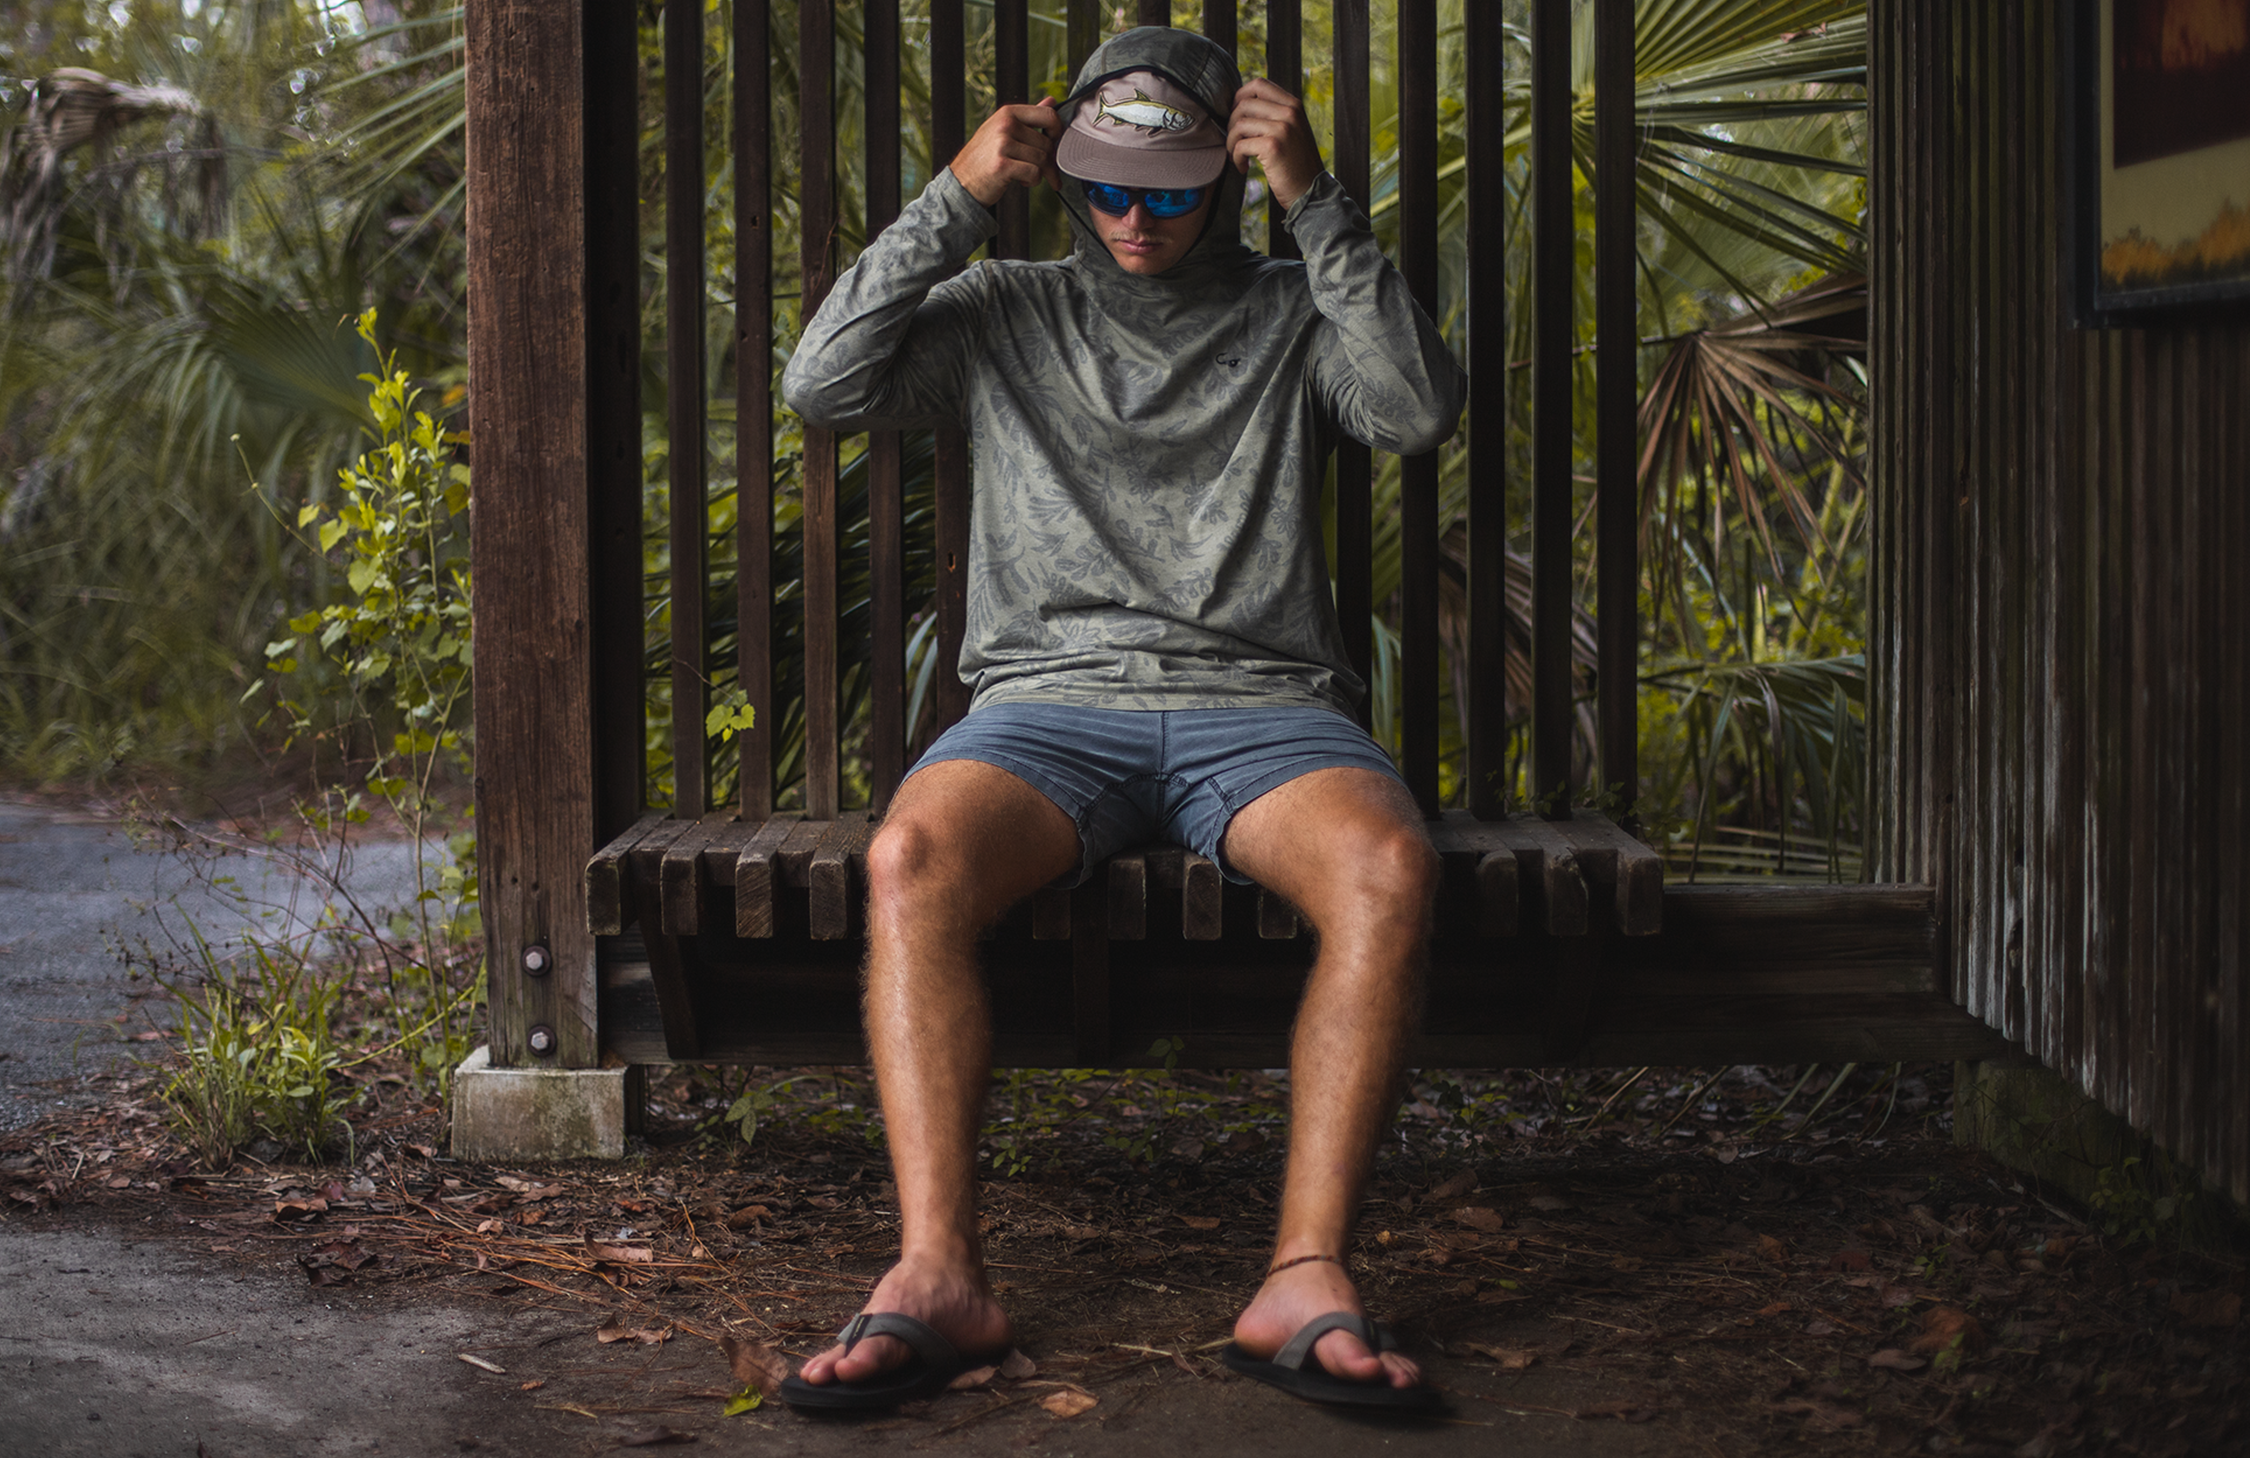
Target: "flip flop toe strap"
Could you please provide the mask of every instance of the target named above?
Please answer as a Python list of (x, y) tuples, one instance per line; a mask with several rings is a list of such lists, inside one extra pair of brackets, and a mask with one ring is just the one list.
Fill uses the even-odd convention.
[(902, 1341), (925, 1363), (934, 1368), (950, 1367), (958, 1364), (958, 1355), (952, 1344), (933, 1328), (917, 1319), (902, 1313), (890, 1312), (871, 1313), (863, 1312), (853, 1318), (839, 1334), (838, 1340), (848, 1352), (862, 1340), (870, 1336), (887, 1335)]
[(1397, 1341), (1387, 1328), (1363, 1314), (1335, 1311), (1316, 1318), (1304, 1325), (1272, 1359), (1275, 1366), (1304, 1371), (1311, 1360), (1313, 1348), (1320, 1338), (1332, 1331), (1344, 1330), (1357, 1337), (1372, 1353), (1397, 1350)]

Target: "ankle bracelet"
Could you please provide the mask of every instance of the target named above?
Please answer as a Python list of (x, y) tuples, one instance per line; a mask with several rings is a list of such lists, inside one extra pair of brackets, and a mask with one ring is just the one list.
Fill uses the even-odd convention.
[(1273, 1264), (1266, 1273), (1268, 1277), (1295, 1266), (1311, 1262), (1327, 1262), (1342, 1266), (1346, 1264), (1342, 1257), (1328, 1254), (1310, 1254), (1296, 1257)]

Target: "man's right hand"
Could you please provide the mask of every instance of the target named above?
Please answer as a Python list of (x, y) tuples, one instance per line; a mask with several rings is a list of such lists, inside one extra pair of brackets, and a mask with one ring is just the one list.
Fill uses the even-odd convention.
[(1060, 187), (1060, 175), (1053, 163), (1053, 149), (1063, 126), (1052, 100), (1044, 98), (1035, 105), (1011, 105), (1000, 107), (985, 121), (949, 165), (955, 177), (978, 202), (988, 207), (997, 204), (1011, 185), (1033, 186), (1043, 180), (1051, 187)]

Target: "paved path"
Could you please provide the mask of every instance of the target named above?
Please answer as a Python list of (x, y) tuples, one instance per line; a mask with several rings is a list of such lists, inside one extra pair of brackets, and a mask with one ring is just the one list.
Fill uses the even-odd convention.
[[(183, 857), (154, 848), (137, 849), (119, 824), (16, 801), (0, 801), (0, 1130), (21, 1127), (48, 1110), (82, 1097), (67, 1086), (82, 1076), (109, 1071), (143, 1050), (115, 1020), (150, 985), (128, 981), (124, 950), (185, 933), (190, 918), (215, 942), (247, 927), (244, 907), (196, 873)], [(319, 901), (305, 881), (257, 858), (229, 855), (207, 873), (233, 877), (253, 917), (272, 912), (268, 925), (290, 928), (317, 914)], [(348, 868), (348, 885), (369, 904), (403, 904), (412, 894), (412, 847), (398, 842), (358, 846)], [(151, 1015), (170, 1019), (152, 1003)]]

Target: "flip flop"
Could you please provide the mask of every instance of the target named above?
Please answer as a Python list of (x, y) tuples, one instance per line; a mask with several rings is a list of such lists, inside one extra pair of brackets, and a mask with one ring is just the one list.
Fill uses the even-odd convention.
[(1311, 1354), (1317, 1341), (1331, 1330), (1346, 1330), (1359, 1338), (1373, 1352), (1398, 1350), (1398, 1342), (1388, 1328), (1361, 1314), (1337, 1311), (1315, 1318), (1302, 1327), (1271, 1360), (1258, 1360), (1231, 1342), (1221, 1351), (1221, 1359), (1231, 1370), (1306, 1400), (1333, 1405), (1410, 1412), (1430, 1412), (1442, 1407), (1443, 1399), (1435, 1389), (1425, 1386), (1397, 1388), (1382, 1382), (1362, 1382), (1335, 1376), (1321, 1367)]
[(924, 1322), (902, 1313), (862, 1313), (849, 1322), (837, 1338), (847, 1352), (867, 1336), (888, 1335), (905, 1343), (914, 1352), (907, 1362), (862, 1382), (836, 1382), (814, 1385), (792, 1375), (781, 1384), (778, 1395), (793, 1408), (833, 1412), (885, 1410), (944, 1390), (955, 1377), (983, 1363), (964, 1359), (948, 1340)]

